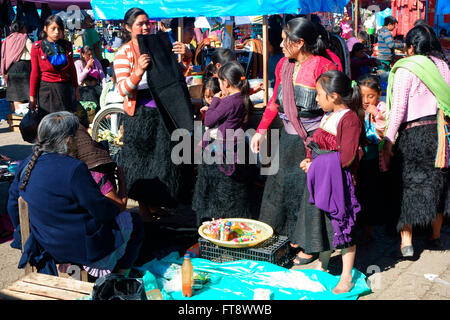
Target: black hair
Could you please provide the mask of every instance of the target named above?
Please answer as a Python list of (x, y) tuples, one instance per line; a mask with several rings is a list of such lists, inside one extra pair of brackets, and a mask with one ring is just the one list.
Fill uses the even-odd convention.
[(386, 26), (390, 24), (394, 25), (398, 23), (397, 18), (396, 20), (393, 16), (389, 16), (384, 19), (384, 22), (383, 26)]
[(448, 61), (444, 53), (439, 39), (433, 29), (429, 26), (420, 24), (412, 28), (407, 34), (405, 38), (405, 42), (407, 47), (408, 48), (412, 46), (416, 55), (423, 55), (428, 57), (433, 56), (442, 60), (446, 61), (448, 65)]
[(11, 25), (11, 32), (13, 33), (17, 32), (21, 32), (25, 27), (25, 23), (23, 21), (19, 20), (14, 20)]
[(270, 15), (268, 19), (268, 27), (271, 28), (279, 28), (281, 31), (282, 25), (282, 20), (283, 20), (280, 15)]
[(269, 42), (272, 46), (274, 50), (275, 54), (281, 54), (282, 52), (281, 44), (282, 40), (282, 29), (280, 28), (275, 28), (277, 27), (273, 28), (269, 28), (268, 31), (268, 40)]
[(246, 115), (244, 121), (244, 125), (248, 122), (252, 109), (253, 105), (250, 99), (250, 86), (248, 81), (245, 77), (245, 72), (241, 64), (236, 61), (232, 61), (224, 64), (219, 70), (218, 75), (219, 79), (228, 81), (230, 85), (236, 88), (240, 89), (241, 94), (243, 98), (243, 102), (246, 110)]
[(365, 46), (361, 43), (355, 43), (352, 48), (352, 50), (350, 54), (351, 57), (354, 57), (355, 53), (357, 52), (365, 49)]
[(381, 94), (382, 90), (380, 77), (378, 75), (367, 73), (358, 78), (357, 82), (359, 87), (360, 86), (364, 86), (374, 90), (378, 93)]
[(125, 25), (127, 25), (131, 28), (133, 24), (136, 20), (138, 16), (143, 15), (148, 16), (147, 14), (143, 9), (135, 7), (130, 9), (125, 13), (124, 20), (124, 28), (122, 34), (122, 43), (126, 43), (130, 41), (131, 39), (131, 33), (127, 30)]
[(439, 35), (440, 36), (444, 36), (442, 35), (447, 36), (447, 30), (444, 28), (440, 30)]
[(428, 25), (426, 21), (422, 19), (417, 19), (414, 23), (413, 27), (414, 25), (414, 27), (418, 25)]
[(202, 81), (205, 82), (209, 80), (209, 78), (213, 77), (216, 73), (217, 75), (218, 70), (217, 66), (213, 63), (211, 63), (207, 65), (205, 69), (202, 77)]
[(236, 61), (236, 54), (231, 50), (227, 48), (221, 48), (223, 47), (219, 48), (215, 48), (215, 49), (211, 56), (211, 60), (215, 66), (216, 63), (218, 63), (222, 66), (228, 62)]
[(292, 42), (296, 42), (302, 39), (304, 40), (304, 45), (301, 50), (312, 53), (314, 55), (318, 55), (323, 57), (331, 61), (333, 60), (326, 51), (327, 47), (326, 44), (326, 40), (322, 39), (322, 35), (320, 35), (314, 23), (305, 18), (296, 18), (289, 21), (284, 29), (287, 38)]
[(117, 35), (118, 35), (116, 31), (115, 31), (113, 32), (112, 33), (112, 37), (117, 37)]
[[(339, 96), (340, 102), (348, 107), (357, 114), (361, 123), (363, 129), (364, 127), (364, 111), (362, 107), (362, 96), (361, 91), (358, 85), (352, 86), (352, 82), (350, 78), (344, 73), (336, 70), (331, 70), (333, 71), (328, 71), (319, 76), (317, 80), (321, 85), (325, 92), (330, 96), (335, 93)], [(362, 130), (360, 138), (360, 143), (363, 145), (365, 142), (365, 130)]]
[[(179, 41), (178, 38), (178, 30), (177, 32), (178, 24), (178, 20), (177, 18), (173, 18), (170, 22), (170, 27), (172, 30), (172, 38), (173, 36), (174, 40)], [(194, 25), (195, 23), (195, 18), (188, 17), (184, 17), (186, 18), (183, 18), (183, 31), (187, 26), (191, 25)]]
[(310, 17), (311, 22), (315, 23), (322, 24), (322, 22), (319, 16), (315, 14), (311, 14)]
[(208, 105), (207, 104), (204, 98), (205, 92), (208, 89), (212, 91), (215, 94), (219, 92), (220, 92), (220, 87), (219, 82), (217, 77), (211, 77), (204, 81), (203, 84), (201, 94), (203, 104), (206, 105)]
[[(51, 15), (45, 20), (44, 27), (48, 27), (49, 26), (53, 23), (56, 23), (60, 29), (64, 32), (64, 23), (60, 16), (56, 15)], [(40, 36), (42, 40), (43, 39), (46, 39), (48, 35), (47, 34), (43, 29)]]

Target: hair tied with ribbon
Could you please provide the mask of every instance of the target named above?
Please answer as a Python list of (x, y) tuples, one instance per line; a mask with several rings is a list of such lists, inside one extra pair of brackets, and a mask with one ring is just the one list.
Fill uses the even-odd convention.
[(352, 80), (351, 85), (352, 89), (353, 88), (356, 86), (358, 86), (358, 83), (354, 80)]
[(242, 81), (246, 80), (246, 77), (245, 76), (241, 76), (240, 80)]

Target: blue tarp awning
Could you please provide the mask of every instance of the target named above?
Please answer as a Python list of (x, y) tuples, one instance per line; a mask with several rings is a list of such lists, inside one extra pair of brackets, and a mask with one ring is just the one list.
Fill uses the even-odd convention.
[(115, 20), (122, 20), (127, 10), (134, 7), (142, 8), (148, 14), (149, 18), (168, 18), (197, 17), (201, 16), (212, 17), (239, 16), (264, 15), (277, 14), (305, 14), (315, 12), (342, 12), (344, 7), (350, 0), (240, 0), (134, 0), (125, 0), (120, 2), (116, 0), (91, 0), (91, 5), (96, 19)]
[(435, 14), (438, 15), (450, 14), (450, 1), (446, 0), (438, 0), (436, 5), (436, 9)]

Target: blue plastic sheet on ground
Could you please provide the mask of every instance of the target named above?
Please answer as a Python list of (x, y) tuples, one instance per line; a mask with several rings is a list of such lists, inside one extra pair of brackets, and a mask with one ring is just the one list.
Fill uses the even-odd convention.
[(194, 291), (194, 295), (190, 298), (183, 297), (181, 290), (181, 278), (171, 282), (177, 282), (179, 288), (167, 288), (168, 278), (175, 278), (174, 267), (181, 266), (183, 260), (176, 251), (160, 260), (155, 259), (138, 268), (145, 273), (143, 279), (147, 291), (146, 280), (150, 272), (157, 278), (158, 286), (162, 292), (164, 299), (182, 300), (186, 299), (195, 300), (253, 300), (256, 288), (271, 290), (270, 300), (356, 300), (359, 296), (372, 293), (366, 282), (366, 276), (356, 269), (352, 270), (353, 280), (355, 284), (350, 292), (337, 295), (331, 292), (341, 277), (317, 270), (291, 270), (266, 262), (246, 260), (241, 260), (233, 262), (218, 263), (199, 258), (192, 258), (191, 261), (195, 272), (207, 272), (210, 277), (209, 282), (205, 284), (203, 288)]

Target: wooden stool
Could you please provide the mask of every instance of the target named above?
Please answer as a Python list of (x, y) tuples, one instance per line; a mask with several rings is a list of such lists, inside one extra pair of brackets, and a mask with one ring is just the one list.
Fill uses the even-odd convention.
[[(30, 235), (29, 215), (28, 210), (28, 205), (26, 201), (21, 197), (18, 198), (19, 215), (20, 227), (22, 243), (22, 252), (26, 242)], [(75, 268), (68, 268), (71, 269), (80, 269), (79, 276), (79, 280), (87, 282), (88, 278), (87, 272), (81, 267), (75, 265), (71, 265)], [(36, 268), (27, 263), (25, 270), (25, 275), (28, 275), (33, 272), (36, 272)]]
[(0, 290), (0, 300), (69, 300), (88, 299), (93, 290), (94, 284), (69, 278), (58, 277), (49, 275), (32, 272), (15, 282), (6, 289)]

